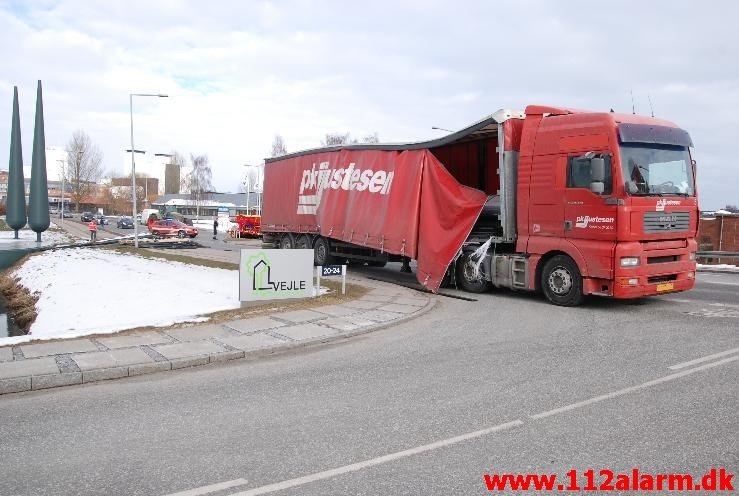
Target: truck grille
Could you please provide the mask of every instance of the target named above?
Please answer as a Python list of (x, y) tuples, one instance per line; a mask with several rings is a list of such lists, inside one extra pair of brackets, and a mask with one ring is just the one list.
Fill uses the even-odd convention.
[(686, 232), (689, 230), (690, 216), (690, 212), (652, 212), (644, 212), (644, 233), (650, 233), (673, 232)]

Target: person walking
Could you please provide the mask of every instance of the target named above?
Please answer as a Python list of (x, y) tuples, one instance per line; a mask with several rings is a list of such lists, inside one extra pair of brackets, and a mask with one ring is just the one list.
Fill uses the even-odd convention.
[(217, 239), (217, 233), (218, 223), (217, 219), (214, 219), (213, 228), (213, 238), (214, 240)]
[(90, 234), (90, 242), (95, 242), (96, 240), (97, 228), (97, 223), (95, 219), (94, 218), (88, 223), (88, 227)]

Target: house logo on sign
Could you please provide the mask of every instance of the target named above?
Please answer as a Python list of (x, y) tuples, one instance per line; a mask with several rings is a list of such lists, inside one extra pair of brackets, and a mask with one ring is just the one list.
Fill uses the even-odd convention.
[[(267, 285), (271, 285), (271, 266), (263, 259), (258, 261), (256, 265), (253, 266), (252, 273), (252, 289), (255, 291), (260, 290), (267, 290), (271, 289)], [(265, 275), (266, 277), (266, 285), (265, 283)]]

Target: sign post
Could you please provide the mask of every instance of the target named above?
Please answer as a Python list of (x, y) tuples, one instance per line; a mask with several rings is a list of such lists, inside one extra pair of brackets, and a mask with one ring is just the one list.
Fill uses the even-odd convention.
[(325, 265), (323, 266), (316, 266), (316, 272), (317, 284), (316, 295), (320, 290), (320, 282), (321, 276), (326, 277), (342, 275), (342, 294), (345, 294), (346, 272), (346, 265)]

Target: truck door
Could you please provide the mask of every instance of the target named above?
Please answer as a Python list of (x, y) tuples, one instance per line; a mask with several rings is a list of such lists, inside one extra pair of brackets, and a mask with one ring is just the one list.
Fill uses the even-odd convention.
[(612, 276), (612, 259), (617, 230), (617, 202), (605, 201), (612, 195), (613, 187), (612, 156), (605, 154), (596, 154), (594, 158), (603, 158), (605, 163), (602, 194), (591, 191), (591, 157), (584, 155), (568, 155), (567, 163), (565, 197), (564, 234), (580, 251), (587, 262), (587, 276), (608, 278)]

